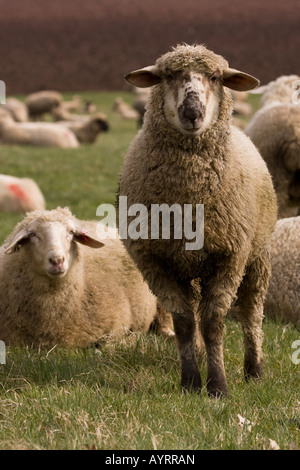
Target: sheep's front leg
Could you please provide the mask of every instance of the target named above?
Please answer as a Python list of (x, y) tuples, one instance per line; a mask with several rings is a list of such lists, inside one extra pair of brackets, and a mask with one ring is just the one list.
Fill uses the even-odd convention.
[(224, 365), (223, 352), (223, 332), (224, 324), (223, 320), (228, 311), (243, 277), (244, 267), (243, 263), (238, 263), (233, 260), (223, 258), (220, 262), (215, 264), (214, 273), (210, 273), (207, 277), (202, 286), (202, 300), (200, 304), (200, 316), (201, 320), (200, 325), (207, 355), (207, 390), (210, 395), (217, 397), (221, 395), (228, 395), (228, 390)]
[(197, 364), (195, 349), (195, 331), (196, 329), (194, 311), (195, 295), (192, 287), (188, 282), (184, 285), (178, 283), (171, 271), (166, 269), (163, 262), (144, 249), (137, 254), (139, 255), (134, 257), (136, 263), (148, 285), (163, 307), (172, 314), (178, 349), (181, 367), (181, 385), (186, 390), (201, 390), (201, 379)]
[(172, 314), (174, 326), (178, 347), (178, 349), (181, 367), (181, 385), (185, 391), (201, 391), (201, 379), (197, 363), (195, 351), (195, 323), (194, 316), (192, 311), (187, 311), (184, 313), (174, 313)]

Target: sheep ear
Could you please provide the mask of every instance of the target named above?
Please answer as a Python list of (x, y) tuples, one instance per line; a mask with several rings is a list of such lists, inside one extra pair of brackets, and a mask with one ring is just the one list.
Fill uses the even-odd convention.
[(76, 229), (73, 239), (77, 242), (90, 247), (93, 248), (99, 248), (104, 246), (104, 243), (103, 243), (89, 235), (87, 230), (83, 229)]
[(223, 74), (223, 84), (227, 87), (237, 91), (248, 91), (253, 89), (259, 86), (260, 82), (258, 79), (248, 74), (234, 69), (228, 68)]
[(159, 83), (160, 83), (161, 79), (160, 74), (155, 66), (150, 66), (133, 71), (124, 76), (127, 82), (134, 86), (143, 88), (150, 87)]
[(5, 249), (5, 253), (7, 254), (11, 254), (15, 252), (25, 244), (28, 240), (30, 236), (30, 232), (29, 234), (25, 229), (22, 229), (21, 231), (17, 233), (12, 243)]

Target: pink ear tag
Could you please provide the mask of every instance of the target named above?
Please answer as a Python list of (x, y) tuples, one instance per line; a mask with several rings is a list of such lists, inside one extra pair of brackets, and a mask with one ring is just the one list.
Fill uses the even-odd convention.
[(88, 231), (86, 229), (82, 229), (81, 232), (83, 236), (83, 238), (86, 242), (88, 239), (88, 237), (84, 235), (88, 235)]

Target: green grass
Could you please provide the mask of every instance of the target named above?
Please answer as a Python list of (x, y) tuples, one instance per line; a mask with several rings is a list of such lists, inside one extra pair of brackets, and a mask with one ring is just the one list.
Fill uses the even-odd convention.
[[(264, 321), (264, 336), (265, 374), (261, 382), (243, 381), (243, 340), (240, 325), (229, 319), (226, 323), (225, 346), (225, 365), (231, 398), (218, 400), (208, 397), (205, 390), (199, 395), (182, 393), (179, 386), (180, 374), (175, 343), (153, 334), (131, 335), (120, 341), (109, 341), (99, 349), (69, 350), (58, 348), (37, 351), (30, 348), (7, 348), (6, 364), (0, 366), (0, 449), (156, 449), (161, 450), (232, 449), (268, 449), (272, 439), (281, 449), (300, 448), (300, 401), (299, 390), (300, 366), (292, 363), (292, 343), (300, 338), (299, 332), (295, 328), (268, 321)], [(137, 129), (135, 123), (122, 120), (111, 108), (116, 93), (87, 93), (108, 116), (111, 124), (111, 131), (102, 135), (96, 144), (73, 150), (44, 149), (2, 146), (0, 154), (1, 171), (5, 173), (33, 177), (41, 187), (50, 209), (60, 205), (68, 205), (79, 218), (94, 218), (99, 203), (114, 203), (119, 171), (127, 148)], [(4, 240), (21, 216), (0, 213), (0, 239)], [(251, 428), (239, 426), (239, 414), (251, 423)], [(201, 376), (205, 380), (206, 366), (201, 363)], [(123, 92), (123, 97), (130, 102), (132, 96)]]
[[(153, 334), (129, 336), (120, 342), (110, 342), (99, 349), (69, 351), (57, 348), (51, 351), (13, 348), (8, 350), (6, 364), (1, 366), (0, 375), (1, 406), (0, 411), (0, 448), (5, 449), (139, 449), (177, 450), (218, 449), (258, 449), (269, 448), (271, 439), (277, 443), (282, 450), (299, 446), (300, 419), (299, 414), (299, 365), (293, 364), (291, 343), (300, 336), (294, 328), (265, 321), (265, 377), (259, 382), (244, 382), (242, 377), (243, 361), (242, 355), (243, 341), (240, 326), (234, 322), (228, 321), (225, 343), (225, 360), (229, 387), (231, 395), (229, 399), (216, 400), (208, 397), (204, 388), (202, 395), (182, 394), (179, 385), (179, 368), (175, 344)], [(239, 427), (239, 414), (251, 422), (251, 429)], [(201, 374), (205, 378), (205, 366), (201, 365)]]
[[(52, 209), (58, 206), (68, 206), (78, 218), (95, 218), (97, 206), (102, 203), (110, 203), (114, 205), (119, 173), (123, 159), (129, 144), (138, 129), (135, 121), (126, 121), (116, 113), (112, 111), (112, 105), (116, 96), (121, 96), (129, 102), (133, 99), (129, 93), (107, 93), (82, 93), (81, 96), (93, 99), (99, 109), (107, 114), (110, 125), (110, 132), (102, 133), (96, 143), (92, 145), (82, 145), (77, 149), (40, 148), (15, 146), (1, 146), (0, 157), (1, 172), (22, 177), (31, 177), (39, 184), (47, 202), (47, 208)], [(16, 223), (22, 217), (14, 215), (0, 213), (0, 243), (7, 236)]]

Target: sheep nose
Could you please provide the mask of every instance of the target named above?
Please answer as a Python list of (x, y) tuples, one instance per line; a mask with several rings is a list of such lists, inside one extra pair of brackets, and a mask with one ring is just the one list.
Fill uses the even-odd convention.
[(201, 103), (197, 99), (186, 98), (183, 103), (178, 109), (180, 121), (181, 121), (184, 127), (193, 128), (198, 126), (203, 119), (203, 115)]
[(53, 256), (49, 257), (49, 259), (50, 264), (51, 264), (57, 268), (61, 268), (64, 262), (65, 258), (62, 256)]
[(201, 107), (194, 103), (187, 103), (184, 107), (183, 113), (183, 117), (184, 117), (188, 120), (193, 124), (201, 117), (202, 117), (202, 113), (200, 108)]

